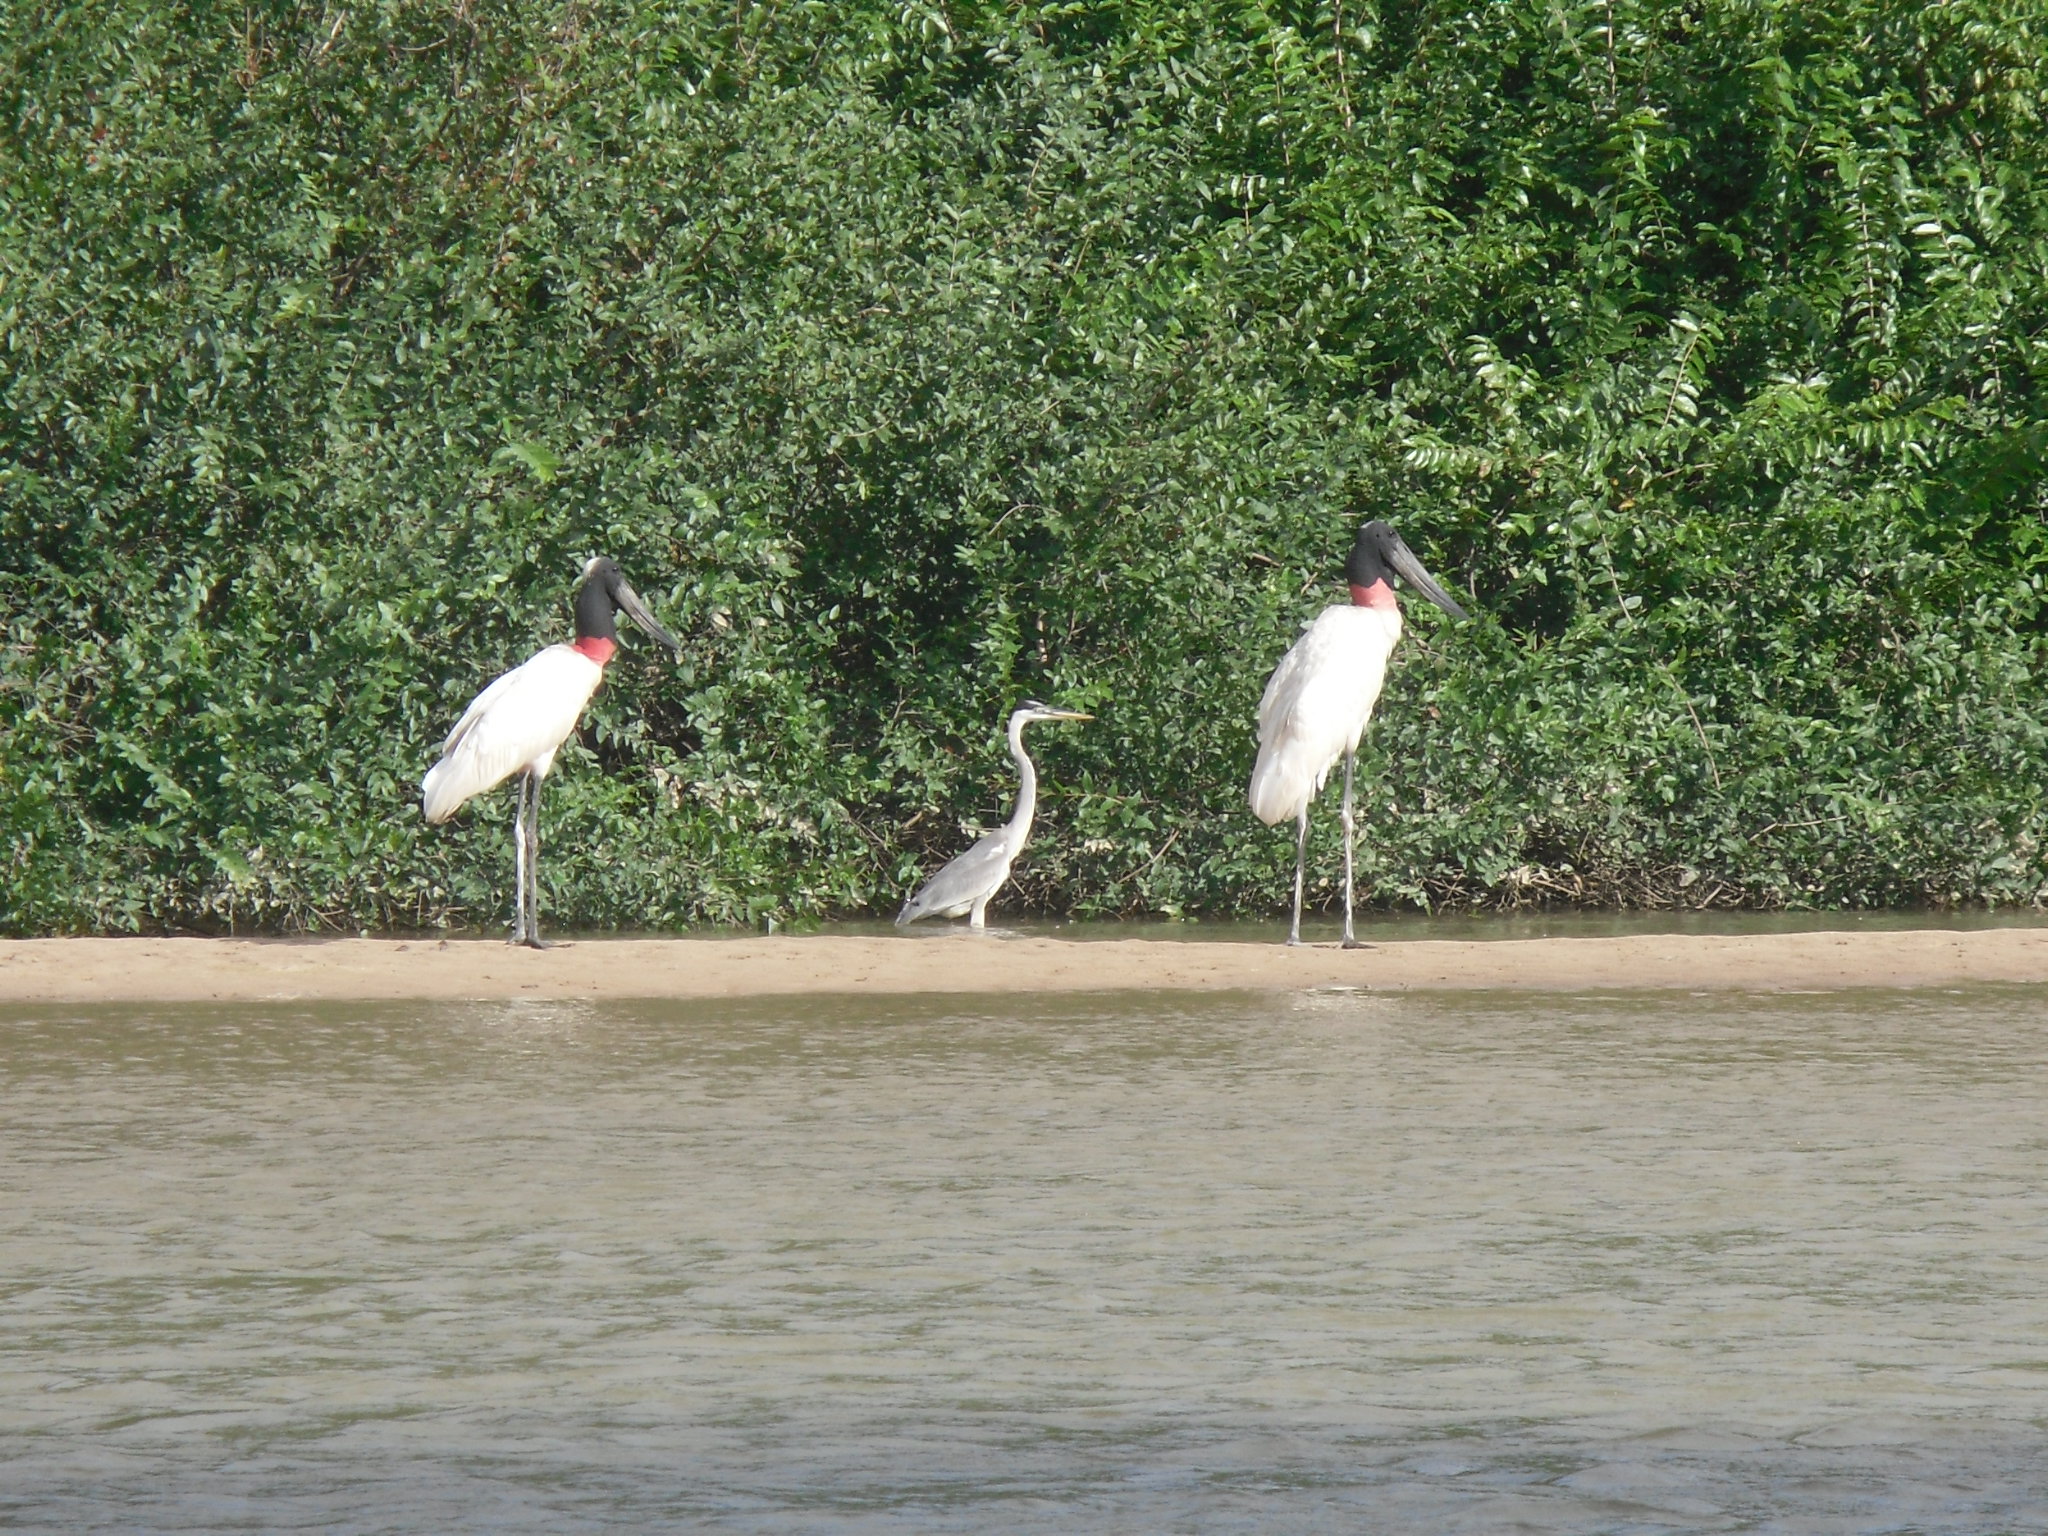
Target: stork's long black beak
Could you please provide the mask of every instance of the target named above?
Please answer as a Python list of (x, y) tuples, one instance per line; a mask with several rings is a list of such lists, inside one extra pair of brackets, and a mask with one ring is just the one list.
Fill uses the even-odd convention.
[(1466, 611), (1447, 594), (1398, 535), (1388, 530), (1384, 553), (1387, 561), (1414, 590), (1455, 618), (1466, 618)]
[(612, 593), (618, 606), (642, 631), (669, 649), (674, 656), (680, 657), (682, 648), (679, 643), (653, 616), (639, 596), (624, 579), (619, 578)]

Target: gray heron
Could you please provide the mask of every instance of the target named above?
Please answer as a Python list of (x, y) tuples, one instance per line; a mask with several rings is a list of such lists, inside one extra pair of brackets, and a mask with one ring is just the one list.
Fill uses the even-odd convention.
[(575, 642), (548, 646), (524, 663), (498, 677), (474, 699), (444, 742), (440, 759), (424, 776), (422, 805), (429, 824), (446, 823), (470, 798), (489, 791), (515, 772), (521, 776), (515, 823), (517, 897), (511, 943), (546, 949), (538, 930), (538, 802), (541, 783), (600, 682), (616, 648), (615, 613), (623, 611), (639, 628), (680, 657), (680, 644), (657, 622), (611, 560), (600, 556), (587, 562), (575, 594)]
[(1297, 859), (1289, 945), (1299, 945), (1308, 810), (1340, 756), (1344, 765), (1343, 803), (1345, 910), (1343, 947), (1358, 948), (1353, 922), (1354, 769), (1358, 744), (1382, 689), (1387, 665), (1402, 632), (1401, 610), (1388, 579), (1394, 574), (1454, 618), (1465, 616), (1388, 523), (1376, 519), (1362, 526), (1345, 564), (1352, 603), (1325, 607), (1281, 660), (1269, 680), (1258, 710), (1259, 750), (1249, 789), (1250, 808), (1269, 827), (1292, 815), (1297, 820)]
[(1054, 708), (1034, 700), (1026, 700), (1008, 719), (1007, 737), (1010, 753), (1019, 770), (1020, 782), (1015, 811), (1006, 825), (984, 836), (931, 877), (905, 903), (895, 921), (899, 927), (928, 916), (953, 917), (968, 913), (970, 930), (984, 930), (986, 905), (1008, 879), (1013, 864), (1028, 842), (1035, 812), (1038, 774), (1023, 745), (1023, 731), (1029, 723), (1052, 720), (1091, 720), (1090, 714)]

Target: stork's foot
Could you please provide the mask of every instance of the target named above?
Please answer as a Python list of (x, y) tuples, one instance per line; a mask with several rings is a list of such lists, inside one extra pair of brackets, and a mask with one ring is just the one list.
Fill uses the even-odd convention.
[(1359, 941), (1354, 938), (1347, 938), (1339, 945), (1344, 950), (1359, 950), (1376, 948), (1378, 946)]
[(536, 950), (551, 950), (562, 946), (552, 941), (543, 940), (537, 935), (516, 935), (508, 942), (515, 947), (524, 947)]

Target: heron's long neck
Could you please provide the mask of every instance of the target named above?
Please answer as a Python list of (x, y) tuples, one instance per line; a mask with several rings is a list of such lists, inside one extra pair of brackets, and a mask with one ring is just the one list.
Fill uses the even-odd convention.
[(1019, 770), (1020, 782), (1015, 809), (1008, 825), (1009, 829), (1020, 837), (1028, 834), (1035, 814), (1037, 779), (1034, 764), (1023, 747), (1023, 721), (1011, 723), (1008, 734), (1010, 752)]

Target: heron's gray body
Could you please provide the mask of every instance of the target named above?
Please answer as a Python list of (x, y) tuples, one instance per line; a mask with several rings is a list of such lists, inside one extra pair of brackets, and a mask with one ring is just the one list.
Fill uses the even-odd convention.
[(971, 848), (951, 861), (909, 899), (896, 921), (907, 924), (925, 917), (953, 918), (971, 913), (971, 926), (985, 926), (985, 907), (993, 895), (1007, 881), (1012, 866), (1023, 845), (1023, 838), (1013, 840), (1008, 826), (982, 836)]
[(1040, 719), (1089, 719), (1087, 715), (1027, 702), (1010, 716), (1007, 733), (1010, 752), (1019, 769), (1020, 783), (1016, 807), (1008, 823), (978, 839), (969, 849), (946, 864), (906, 901), (895, 922), (900, 926), (927, 917), (969, 917), (970, 929), (984, 929), (987, 903), (1008, 880), (1012, 866), (1028, 841), (1035, 815), (1038, 774), (1022, 743), (1023, 728)]

